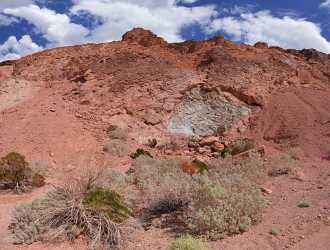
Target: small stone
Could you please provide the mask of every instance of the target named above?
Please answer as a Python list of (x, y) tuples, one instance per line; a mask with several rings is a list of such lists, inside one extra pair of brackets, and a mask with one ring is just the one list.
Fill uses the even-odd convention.
[(208, 146), (212, 145), (217, 142), (219, 142), (219, 138), (214, 136), (210, 136), (210, 137), (203, 138), (200, 142), (199, 144), (202, 146)]
[(216, 142), (211, 146), (214, 151), (218, 151), (219, 152), (224, 150), (225, 148), (224, 144), (223, 144), (219, 142)]
[(50, 108), (49, 111), (52, 112), (56, 112), (56, 109), (54, 108)]
[(299, 181), (303, 181), (302, 182), (307, 180), (307, 178), (305, 174), (301, 171), (300, 170), (296, 172), (294, 177), (292, 178), (297, 180)]
[(264, 187), (261, 187), (261, 191), (264, 193), (268, 194), (272, 194), (274, 192), (272, 190)]

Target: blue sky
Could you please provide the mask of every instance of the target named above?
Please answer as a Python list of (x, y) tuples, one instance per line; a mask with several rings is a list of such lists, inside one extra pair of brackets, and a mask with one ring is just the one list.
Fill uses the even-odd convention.
[(315, 48), (326, 53), (330, 53), (330, 0), (258, 0), (254, 1), (248, 0), (0, 0), (0, 60), (14, 59), (32, 53), (49, 48), (92, 42), (96, 43), (116, 40), (120, 40), (122, 34), (134, 27), (144, 27), (163, 37), (170, 42), (193, 39), (198, 40), (207, 38), (217, 35), (223, 35), (228, 39), (241, 43), (253, 44), (258, 41), (265, 41), (271, 45), (297, 49), (308, 48)]

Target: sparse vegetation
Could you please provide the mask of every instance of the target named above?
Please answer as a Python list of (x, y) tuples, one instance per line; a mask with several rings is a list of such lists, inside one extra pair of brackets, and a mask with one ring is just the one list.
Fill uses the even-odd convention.
[(172, 211), (187, 204), (190, 193), (191, 183), (191, 176), (183, 172), (180, 167), (179, 162), (175, 160), (163, 160), (153, 159), (149, 157), (142, 156), (133, 161), (133, 167), (134, 171), (133, 174), (134, 180), (143, 194), (143, 198), (140, 202), (147, 206), (151, 211), (165, 212)]
[(221, 156), (224, 157), (231, 155), (233, 156), (250, 150), (254, 148), (255, 148), (255, 142), (251, 139), (246, 138), (244, 139), (239, 139), (233, 142), (229, 145), (221, 152)]
[(304, 201), (300, 202), (299, 202), (297, 206), (300, 208), (309, 208), (310, 206), (310, 204), (308, 202)]
[(192, 161), (192, 164), (198, 169), (198, 173), (202, 173), (200, 174), (204, 173), (204, 172), (209, 170), (209, 166), (204, 162), (200, 160), (196, 159)]
[(276, 236), (280, 235), (280, 230), (276, 228), (272, 228), (269, 233), (274, 236)]
[(296, 160), (289, 155), (287, 154), (277, 154), (279, 155), (275, 155), (269, 158), (267, 162), (268, 171), (268, 175), (272, 177), (275, 177), (283, 175), (291, 174), (293, 170), (296, 166)]
[(117, 139), (113, 139), (115, 140), (111, 140), (103, 147), (104, 151), (109, 153), (114, 156), (119, 157), (124, 157), (128, 155), (130, 150), (128, 145), (124, 141)]
[(193, 236), (188, 235), (187, 236), (183, 236), (174, 240), (168, 249), (169, 250), (209, 250), (207, 243), (200, 239), (192, 237)]
[(122, 232), (121, 225), (130, 217), (130, 210), (121, 195), (113, 190), (100, 188), (95, 186), (97, 182), (97, 176), (103, 176), (100, 172), (99, 174), (74, 180), (70, 185), (59, 187), (55, 187), (43, 197), (34, 201), (30, 204), (18, 207), (14, 213), (10, 229), (13, 234), (15, 244), (30, 244), (36, 241), (56, 240), (66, 238), (72, 241), (82, 233), (90, 239), (90, 245), (91, 249), (98, 249), (102, 245), (111, 246), (120, 244)]
[(146, 156), (152, 158), (153, 158), (153, 157), (150, 152), (145, 150), (141, 148), (138, 148), (132, 155), (131, 153), (131, 158), (135, 159), (141, 156)]
[(189, 205), (189, 209), (186, 214), (189, 228), (195, 233), (206, 236), (211, 239), (220, 239), (227, 235), (235, 234), (246, 231), (253, 225), (261, 220), (261, 211), (264, 206), (264, 201), (258, 188), (247, 179), (237, 174), (221, 176), (214, 173), (211, 175), (202, 175), (197, 178), (194, 184)]
[(24, 192), (30, 190), (32, 186), (39, 187), (45, 185), (45, 180), (43, 175), (36, 173), (29, 167), (29, 163), (26, 161), (24, 156), (16, 152), (12, 152), (1, 158), (0, 163), (0, 189), (10, 189), (14, 190), (18, 192)]
[(128, 136), (128, 132), (127, 129), (121, 128), (115, 125), (110, 125), (107, 130), (107, 133), (110, 139), (115, 140), (115, 139), (120, 140), (126, 141)]

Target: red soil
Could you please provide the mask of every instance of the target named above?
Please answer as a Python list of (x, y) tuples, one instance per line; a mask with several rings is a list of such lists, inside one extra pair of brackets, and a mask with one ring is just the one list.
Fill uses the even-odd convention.
[[(92, 44), (48, 50), (15, 61), (12, 66), (0, 66), (0, 156), (12, 151), (18, 151), (25, 155), (29, 161), (43, 160), (48, 162), (51, 168), (51, 179), (46, 179), (49, 184), (61, 182), (64, 176), (74, 175), (85, 160), (95, 159), (99, 164), (109, 164), (123, 170), (129, 167), (130, 157), (115, 158), (101, 151), (107, 139), (106, 130), (109, 125), (117, 125), (128, 128), (131, 151), (142, 146), (150, 138), (157, 138), (160, 143), (168, 142), (170, 137), (181, 145), (181, 137), (169, 134), (169, 122), (179, 104), (185, 100), (190, 89), (200, 88), (202, 93), (218, 93), (235, 106), (248, 108), (251, 112), (250, 122), (236, 120), (232, 130), (227, 132), (228, 140), (247, 134), (265, 146), (267, 152), (281, 151), (293, 146), (302, 149), (301, 164), (303, 177), (298, 180), (286, 175), (271, 179), (264, 185), (274, 192), (266, 197), (269, 204), (265, 211), (263, 222), (246, 233), (210, 244), (215, 249), (293, 249), (306, 250), (313, 249), (330, 250), (330, 198), (330, 111), (330, 59), (328, 55), (312, 50), (295, 51), (258, 45), (254, 47), (246, 45), (236, 45), (220, 37), (207, 41), (170, 44), (146, 31), (138, 29), (125, 35), (123, 41), (105, 44)], [(82, 240), (72, 244), (34, 244), (30, 246), (14, 246), (9, 242), (7, 229), (11, 213), (15, 206), (38, 197), (47, 190), (47, 186), (32, 193), (21, 196), (5, 193), (0, 193), (0, 248), (5, 250), (18, 249), (87, 249)], [(163, 230), (153, 229), (147, 232), (137, 231), (134, 239), (126, 249), (165, 249), (173, 235)], [(306, 198), (313, 206), (303, 210), (297, 207), (297, 203)], [(188, 155), (186, 147), (170, 153), (184, 157)], [(281, 228), (281, 234), (276, 237), (268, 233), (273, 228)], [(157, 151), (156, 154), (163, 155), (164, 151)]]

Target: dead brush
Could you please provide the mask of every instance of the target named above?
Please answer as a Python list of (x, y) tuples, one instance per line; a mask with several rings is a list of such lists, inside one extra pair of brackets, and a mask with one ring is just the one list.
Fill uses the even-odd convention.
[[(99, 188), (98, 191), (102, 190), (103, 193), (108, 193), (115, 194), (116, 199), (112, 200), (106, 200), (107, 210), (103, 211), (105, 204), (103, 200), (96, 196), (92, 207), (85, 199), (96, 189), (95, 184), (103, 173), (100, 171), (93, 171), (93, 173), (83, 175), (77, 179), (71, 180), (70, 184), (59, 187), (55, 187), (43, 197), (32, 202), (31, 204), (19, 207), (14, 211), (12, 222), (9, 228), (13, 234), (14, 243), (19, 244), (30, 244), (36, 241), (50, 241), (67, 239), (73, 240), (82, 234), (89, 239), (89, 245), (90, 249), (100, 249), (103, 245), (109, 248), (119, 245), (122, 240), (122, 232), (121, 227), (130, 215), (130, 210), (126, 206), (122, 197), (113, 190)], [(95, 200), (101, 203), (102, 209), (96, 209), (95, 204)], [(120, 219), (114, 221), (112, 215)]]

